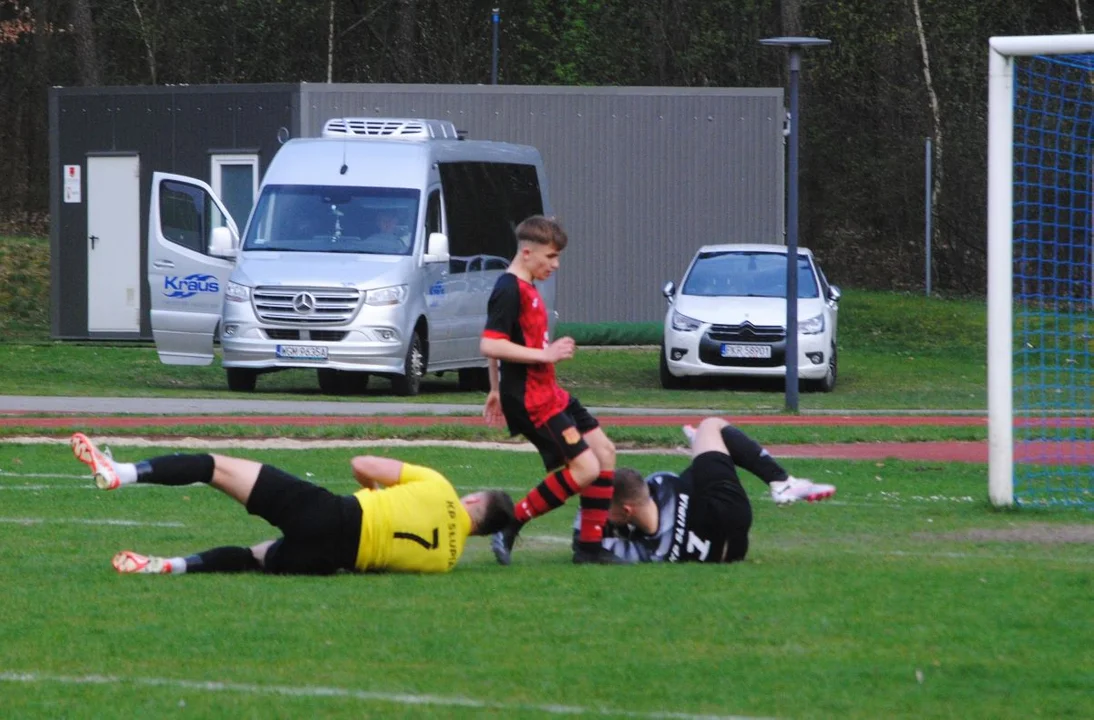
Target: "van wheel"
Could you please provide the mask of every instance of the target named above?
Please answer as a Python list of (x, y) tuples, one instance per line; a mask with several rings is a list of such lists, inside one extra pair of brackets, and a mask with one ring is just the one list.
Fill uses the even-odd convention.
[(458, 371), (458, 386), (461, 391), (474, 392), (472, 391), (489, 392), (489, 372), (487, 368), (467, 368)]
[(419, 393), (422, 379), (425, 371), (425, 355), (423, 351), (423, 345), (420, 333), (416, 331), (411, 338), (404, 363), (404, 374), (391, 376), (394, 394), (401, 396), (414, 396)]
[(241, 392), (254, 392), (256, 385), (257, 371), (249, 368), (225, 368), (227, 380), (227, 384), (230, 391)]
[(369, 373), (350, 371), (346, 371), (331, 369), (317, 369), (317, 376), (320, 389), (324, 394), (335, 395), (342, 395), (361, 394), (366, 390), (369, 378)]
[(663, 344), (660, 352), (659, 373), (661, 386), (665, 389), (681, 389), (686, 387), (689, 379), (673, 376), (667, 364), (666, 350)]

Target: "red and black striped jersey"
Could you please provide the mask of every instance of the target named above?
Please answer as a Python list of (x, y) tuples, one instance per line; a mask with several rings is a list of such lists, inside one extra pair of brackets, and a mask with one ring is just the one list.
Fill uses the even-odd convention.
[[(508, 340), (516, 344), (539, 349), (546, 348), (550, 342), (547, 310), (544, 301), (534, 285), (507, 271), (497, 280), (488, 303), (487, 319), (483, 337)], [(500, 361), (500, 394), (518, 401), (526, 410), (531, 420), (537, 427), (566, 408), (570, 399), (570, 395), (558, 385), (553, 364), (547, 363), (530, 364)]]

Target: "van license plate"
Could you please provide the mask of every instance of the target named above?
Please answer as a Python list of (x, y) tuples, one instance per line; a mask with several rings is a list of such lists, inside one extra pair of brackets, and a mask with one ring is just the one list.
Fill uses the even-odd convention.
[(767, 345), (721, 344), (721, 356), (725, 358), (769, 359), (771, 356), (771, 347)]
[(292, 345), (276, 345), (276, 357), (283, 359), (287, 359), (317, 361), (326, 361), (328, 358), (328, 348), (324, 346)]

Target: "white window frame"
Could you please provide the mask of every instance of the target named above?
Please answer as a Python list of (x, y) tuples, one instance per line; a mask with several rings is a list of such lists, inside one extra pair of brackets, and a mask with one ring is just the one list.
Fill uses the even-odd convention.
[[(216, 197), (222, 197), (222, 190), (221, 183), (222, 177), (221, 168), (226, 165), (250, 165), (252, 172), (252, 207), (257, 198), (259, 183), (259, 156), (255, 153), (213, 153), (210, 159), (210, 185)], [(246, 224), (247, 218), (232, 218), (237, 224), (242, 223)], [(242, 235), (244, 227), (240, 226), (236, 229)]]

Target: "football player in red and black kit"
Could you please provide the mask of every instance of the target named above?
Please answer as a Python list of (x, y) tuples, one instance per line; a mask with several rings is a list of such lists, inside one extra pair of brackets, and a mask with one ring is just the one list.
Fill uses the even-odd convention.
[(615, 463), (615, 448), (590, 412), (557, 384), (554, 363), (573, 357), (575, 344), (571, 337), (549, 340), (547, 308), (533, 282), (546, 280), (558, 269), (560, 256), (568, 242), (567, 235), (556, 220), (537, 215), (527, 218), (515, 229), (519, 248), (506, 273), (497, 280), (488, 304), (488, 315), (480, 345), (481, 353), (489, 359), (490, 389), (483, 413), (488, 423), (499, 424), (504, 419), (511, 435), (521, 434), (536, 446), (549, 474), (516, 505), (516, 522), (494, 536), (491, 545), (500, 564), (509, 565), (514, 542), (525, 522), (560, 507), (573, 495), (580, 495), (581, 523), (577, 547), (573, 557), (574, 563), (616, 563), (620, 560), (600, 546), (611, 500)]

